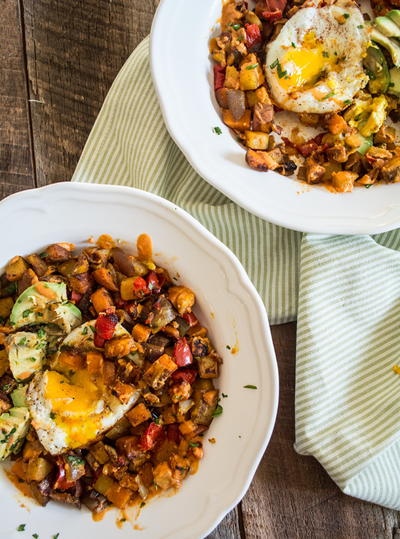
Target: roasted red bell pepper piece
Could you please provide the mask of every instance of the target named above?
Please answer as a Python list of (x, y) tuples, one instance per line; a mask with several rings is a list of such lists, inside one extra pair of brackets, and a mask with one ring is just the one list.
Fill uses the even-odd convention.
[(157, 442), (163, 437), (164, 433), (164, 427), (153, 422), (151, 422), (139, 439), (138, 446), (141, 450), (146, 451), (153, 449)]
[(114, 334), (115, 328), (118, 322), (118, 316), (113, 311), (108, 313), (100, 313), (96, 321), (95, 326), (94, 344), (98, 347), (102, 347), (105, 341), (111, 339)]
[(256, 24), (247, 24), (249, 23), (245, 24), (246, 38), (246, 46), (250, 49), (255, 45), (261, 43), (262, 41), (261, 31), (258, 25)]
[(190, 384), (192, 384), (195, 380), (197, 376), (197, 371), (193, 368), (181, 368), (176, 371), (171, 375), (171, 379), (176, 382), (186, 381)]
[(133, 282), (133, 288), (135, 293), (139, 295), (143, 294), (147, 294), (150, 292), (147, 286), (147, 282), (141, 277), (136, 277)]
[(56, 461), (57, 466), (58, 470), (57, 471), (57, 476), (53, 486), (54, 489), (59, 490), (67, 490), (71, 488), (75, 485), (75, 481), (68, 481), (66, 475), (65, 462), (63, 458), (59, 457)]
[(174, 347), (174, 354), (173, 352), (174, 359), (178, 367), (185, 367), (193, 363), (193, 358), (191, 350), (189, 345), (185, 337), (179, 339), (176, 343)]
[(146, 278), (147, 283), (147, 287), (149, 291), (155, 293), (159, 293), (161, 289), (161, 286), (159, 281), (158, 276), (154, 271), (150, 271)]
[(262, 18), (267, 21), (272, 22), (278, 20), (282, 18), (283, 12), (280, 10), (276, 10), (272, 11), (263, 11), (262, 14)]
[(224, 86), (225, 78), (225, 73), (226, 69), (223, 67), (219, 65), (214, 65), (214, 89), (215, 91), (223, 87)]
[(176, 422), (172, 424), (168, 424), (167, 427), (167, 439), (172, 442), (173, 442), (178, 445), (180, 441), (181, 437), (180, 431), (179, 430), (179, 426)]
[(188, 323), (190, 327), (193, 327), (197, 325), (198, 324), (198, 320), (194, 313), (192, 312), (188, 313), (186, 313), (182, 315), (182, 318)]

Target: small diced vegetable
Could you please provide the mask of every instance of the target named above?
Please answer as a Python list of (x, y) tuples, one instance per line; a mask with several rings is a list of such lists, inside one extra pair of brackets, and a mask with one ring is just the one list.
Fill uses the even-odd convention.
[(132, 494), (132, 491), (119, 485), (115, 482), (112, 486), (107, 489), (106, 497), (117, 507), (120, 509), (122, 509), (126, 507)]
[(152, 388), (157, 390), (162, 388), (166, 381), (173, 372), (178, 368), (176, 364), (168, 354), (164, 354), (154, 362), (147, 370), (144, 374), (143, 378)]
[(250, 128), (251, 120), (251, 111), (248, 109), (246, 109), (243, 115), (240, 119), (236, 120), (232, 113), (229, 109), (223, 109), (222, 113), (222, 117), (223, 121), (226, 125), (232, 129), (236, 129), (240, 131), (243, 131)]
[(33, 268), (35, 272), (39, 277), (43, 277), (46, 273), (48, 269), (48, 267), (45, 261), (36, 254), (32, 254), (25, 257), (28, 262)]
[(150, 450), (154, 447), (158, 440), (160, 440), (164, 434), (164, 427), (153, 422), (146, 428), (140, 439), (138, 444), (140, 448), (144, 451)]
[(136, 390), (132, 385), (121, 382), (118, 380), (114, 383), (113, 388), (113, 392), (115, 392), (119, 400), (124, 404), (128, 403), (134, 394)]
[(172, 475), (172, 471), (167, 462), (160, 462), (155, 468), (153, 473), (154, 477), (154, 482), (160, 489), (166, 490), (172, 487), (174, 483)]
[(228, 89), (224, 87), (218, 89), (215, 93), (218, 104), (221, 108), (228, 108)]
[(151, 237), (147, 234), (140, 234), (137, 239), (136, 244), (137, 247), (139, 260), (147, 262), (152, 260), (152, 242)]
[(132, 335), (135, 341), (140, 342), (146, 342), (149, 338), (151, 334), (151, 329), (148, 327), (142, 324), (137, 323), (133, 328), (132, 331)]
[(340, 192), (352, 192), (354, 185), (354, 181), (357, 179), (358, 175), (357, 173), (349, 171), (340, 171), (332, 173), (332, 184), (335, 189)]
[(106, 437), (112, 440), (116, 440), (128, 432), (130, 428), (130, 424), (126, 417), (125, 416), (120, 420), (106, 433)]
[(100, 352), (96, 351), (90, 351), (86, 353), (86, 360), (88, 372), (93, 375), (103, 375), (103, 369), (104, 361), (103, 356)]
[(236, 121), (242, 117), (245, 112), (246, 108), (246, 104), (245, 93), (241, 90), (228, 89), (228, 93), (227, 97), (228, 103), (228, 107)]
[(182, 286), (171, 287), (168, 291), (168, 296), (170, 300), (181, 316), (185, 313), (190, 312), (196, 300), (195, 295), (192, 290), (186, 287)]
[(115, 481), (108, 476), (101, 474), (98, 478), (94, 484), (94, 489), (102, 494), (107, 497), (107, 493), (110, 488), (114, 485), (116, 484)]
[(226, 66), (226, 71), (224, 85), (225, 88), (236, 89), (238, 90), (240, 85), (239, 78), (240, 77), (239, 72), (234, 66)]
[(115, 243), (112, 237), (108, 234), (101, 234), (95, 243), (102, 249), (111, 249), (114, 247)]
[(210, 354), (210, 355), (202, 357), (197, 358), (200, 378), (217, 378), (219, 375), (219, 357), (215, 354)]
[(100, 268), (95, 270), (92, 274), (96, 282), (108, 290), (114, 292), (118, 290), (118, 288), (115, 282), (110, 270), (106, 268)]
[(103, 465), (104, 464), (110, 460), (109, 454), (108, 453), (105, 448), (105, 446), (103, 442), (99, 442), (95, 444), (95, 445), (91, 447), (90, 452), (94, 457), (96, 461)]
[(250, 131), (245, 131), (246, 142), (246, 146), (255, 150), (266, 150), (268, 146), (269, 135), (267, 133), (255, 131)]
[(20, 256), (14, 256), (8, 263), (6, 267), (5, 272), (6, 278), (10, 281), (15, 281), (20, 279), (28, 267), (28, 266), (24, 259)]
[(37, 458), (29, 461), (27, 465), (27, 470), (26, 475), (28, 480), (41, 482), (49, 473), (52, 469), (51, 463), (42, 457)]
[(151, 414), (149, 410), (147, 408), (144, 403), (140, 403), (130, 411), (126, 414), (126, 416), (132, 425), (132, 426), (136, 427), (138, 425), (151, 418)]
[(0, 299), (0, 318), (1, 318), (5, 319), (9, 317), (11, 311), (14, 304), (14, 302), (12, 298), (11, 297), (8, 297)]
[(91, 296), (91, 301), (97, 313), (105, 312), (106, 310), (114, 305), (113, 301), (108, 291), (104, 288), (100, 288), (94, 292)]
[(107, 341), (104, 346), (105, 354), (106, 358), (118, 357), (116, 358), (121, 358), (128, 355), (131, 351), (134, 346), (134, 342), (131, 336), (127, 335), (124, 335), (119, 337), (115, 337)]
[(178, 367), (185, 367), (191, 364), (193, 361), (192, 353), (189, 345), (185, 337), (179, 339), (176, 343), (174, 347), (174, 358), (176, 363)]
[(46, 258), (54, 262), (63, 262), (71, 258), (72, 258), (72, 251), (75, 245), (66, 243), (59, 243), (57, 244), (53, 244), (47, 247), (45, 252), (46, 254)]

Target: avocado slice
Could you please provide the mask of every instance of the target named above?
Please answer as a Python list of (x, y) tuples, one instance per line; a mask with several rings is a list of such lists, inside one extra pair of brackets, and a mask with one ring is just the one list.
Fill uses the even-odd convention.
[(17, 328), (27, 325), (44, 323), (46, 316), (46, 308), (49, 303), (61, 303), (67, 301), (67, 293), (65, 283), (49, 283), (40, 281), (29, 287), (17, 298), (10, 315), (10, 324)]
[(19, 385), (15, 390), (11, 392), (11, 397), (14, 407), (27, 407), (26, 394), (28, 386), (29, 385)]
[(390, 18), (386, 16), (379, 16), (374, 21), (376, 28), (387, 37), (392, 37), (396, 38), (400, 37), (400, 27)]
[(28, 381), (34, 373), (42, 369), (46, 353), (46, 339), (35, 333), (25, 332), (17, 332), (9, 336), (7, 340), (8, 356), (11, 370), (14, 377), (17, 381), (24, 382)]
[(398, 26), (400, 27), (400, 10), (392, 10), (385, 14), (386, 18), (387, 17), (391, 20)]
[(372, 94), (378, 94), (385, 93), (389, 87), (390, 79), (388, 66), (384, 55), (379, 47), (371, 46), (367, 48), (367, 53), (363, 60), (363, 65), (370, 79), (368, 87)]
[[(67, 335), (61, 345), (61, 346), (89, 348), (94, 348), (94, 341), (93, 343), (95, 328), (96, 320), (91, 320), (74, 329), (69, 335)], [(128, 331), (119, 323), (115, 326), (114, 336), (116, 337), (126, 335), (130, 335)]]
[(400, 46), (393, 40), (386, 36), (381, 32), (375, 28), (372, 28), (371, 35), (370, 33), (371, 40), (376, 42), (386, 48), (389, 52), (392, 58), (393, 62), (395, 66), (400, 67)]
[(28, 430), (30, 419), (29, 409), (25, 407), (13, 407), (6, 413), (0, 414), (0, 460), (4, 460), (12, 453), (16, 454), (20, 449)]
[(78, 307), (74, 304), (70, 302), (66, 302), (58, 305), (54, 304), (48, 307), (47, 315), (46, 317), (48, 321), (57, 325), (62, 329), (64, 333), (69, 334), (71, 331), (73, 329), (80, 325), (82, 321), (82, 316), (81, 312)]
[(394, 67), (389, 71), (390, 77), (390, 82), (388, 90), (388, 93), (400, 98), (400, 69), (396, 67)]

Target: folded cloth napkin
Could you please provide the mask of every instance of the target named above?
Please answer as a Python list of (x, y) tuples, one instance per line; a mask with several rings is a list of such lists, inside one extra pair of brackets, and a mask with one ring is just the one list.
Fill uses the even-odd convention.
[(161, 195), (190, 212), (238, 256), (263, 299), (273, 324), (295, 320), (300, 281), (296, 394), (296, 448), (300, 453), (314, 455), (345, 493), (392, 507), (400, 508), (400, 467), (396, 466), (400, 452), (400, 414), (400, 377), (391, 370), (399, 355), (400, 339), (397, 327), (400, 311), (400, 233), (394, 232), (375, 237), (361, 236), (356, 237), (304, 235), (267, 223), (240, 208), (200, 178), (168, 135), (153, 87), (149, 64), (149, 41), (147, 37), (138, 47), (127, 61), (114, 82), (87, 142), (72, 181), (129, 185)]

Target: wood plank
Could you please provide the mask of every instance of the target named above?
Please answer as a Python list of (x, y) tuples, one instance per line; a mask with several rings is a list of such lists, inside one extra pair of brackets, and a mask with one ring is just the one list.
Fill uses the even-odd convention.
[(66, 2), (62, 0), (23, 0), (31, 106), (32, 124), (38, 186), (70, 179), (89, 133), (111, 84), (126, 59), (139, 42), (149, 33), (152, 19), (159, 0), (84, 0), (73, 0)]
[(24, 55), (23, 40), (18, 2), (14, 0), (1, 0), (2, 30), (0, 36), (0, 71), (1, 75), (0, 100), (0, 199), (14, 192), (35, 186), (34, 181), (31, 157), (27, 99), (26, 72), (24, 64)]
[(294, 437), (294, 393), (295, 371), (295, 323), (272, 327), (272, 332), (279, 365), (281, 390), (277, 424), (270, 444), (256, 474), (255, 478), (242, 503), (243, 519), (247, 538), (263, 538), (346, 539), (355, 537), (372, 538), (392, 538), (397, 532), (399, 525), (397, 512), (382, 508), (344, 495), (334, 483), (315, 459), (298, 455), (293, 449)]
[(238, 505), (224, 518), (216, 529), (212, 533), (207, 536), (207, 539), (238, 539), (242, 536), (240, 528), (239, 507)]

